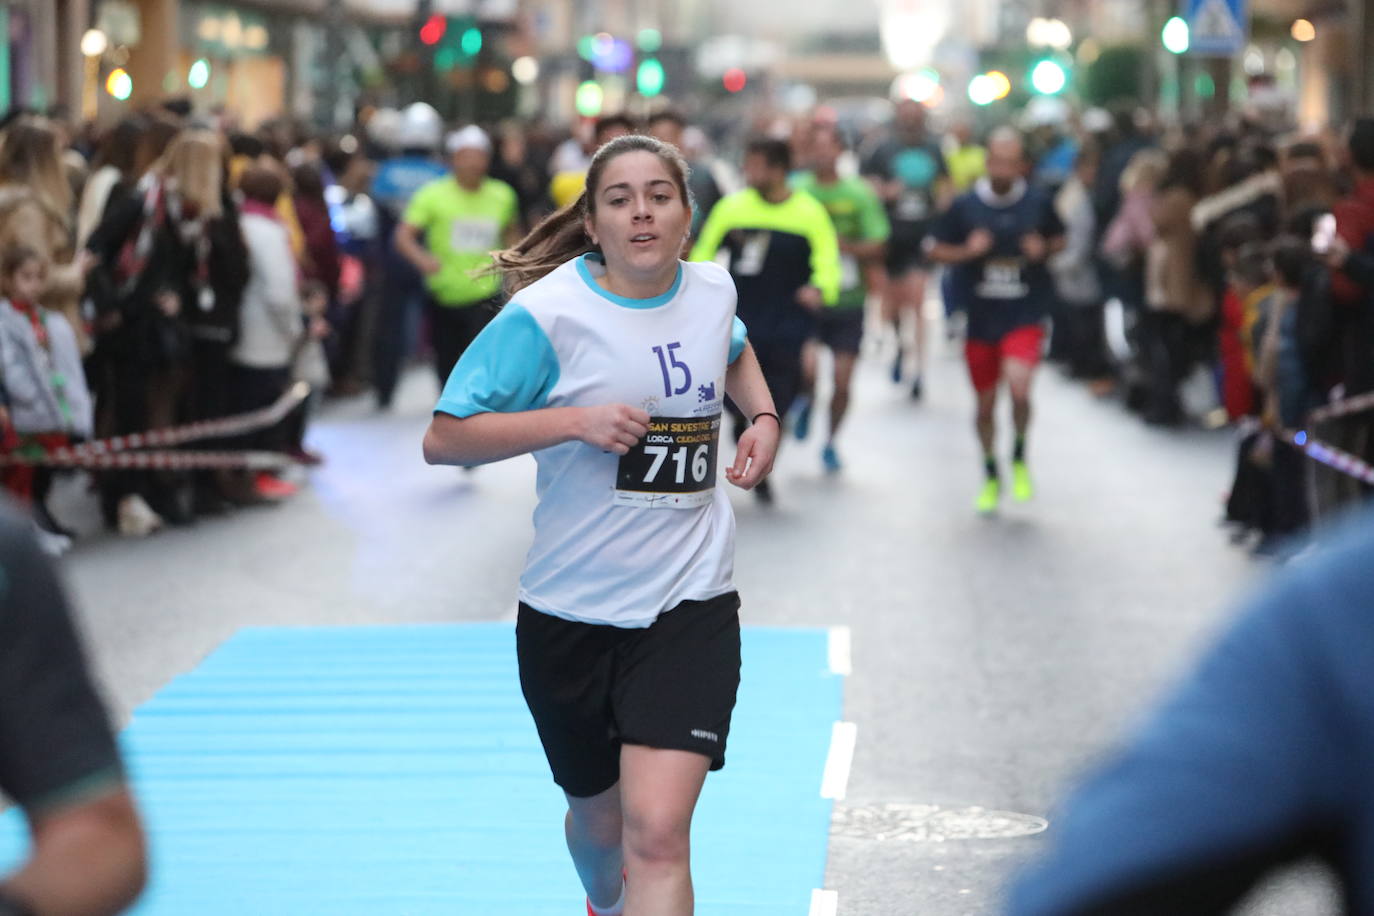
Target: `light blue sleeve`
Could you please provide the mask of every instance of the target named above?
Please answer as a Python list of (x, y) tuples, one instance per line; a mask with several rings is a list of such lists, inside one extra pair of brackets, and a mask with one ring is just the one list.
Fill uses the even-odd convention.
[(747, 329), (744, 323), (736, 316), (733, 320), (728, 361), (732, 365), (742, 353), (747, 342)]
[(521, 306), (511, 302), (476, 338), (454, 368), (434, 409), (461, 418), (488, 412), (513, 413), (543, 408), (559, 378), (560, 370), (557, 356), (549, 339), (530, 313)]

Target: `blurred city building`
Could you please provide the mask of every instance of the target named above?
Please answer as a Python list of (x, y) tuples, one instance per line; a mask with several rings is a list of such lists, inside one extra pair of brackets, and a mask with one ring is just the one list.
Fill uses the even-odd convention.
[(1212, 0), (1244, 12), (1245, 45), (1220, 58), (1170, 52), (1161, 36), (1167, 21), (1198, 4), (1193, 0), (861, 0), (846, 4), (817, 0), (741, 3), (736, 0), (0, 0), (0, 106), (59, 106), (109, 121), (129, 106), (170, 95), (188, 96), (200, 110), (225, 109), (249, 125), (286, 114), (323, 126), (344, 125), (364, 106), (394, 106), (425, 97), (448, 118), (494, 121), (516, 114), (561, 123), (611, 110), (646, 111), (669, 100), (699, 117), (729, 121), (746, 111), (804, 109), (820, 101), (861, 106), (917, 90), (933, 106), (968, 107), (970, 81), (993, 70), (1009, 77), (1008, 105), (1025, 103), (1033, 68), (1048, 56), (1063, 73), (1062, 93), (1084, 104), (1100, 104), (1113, 95), (1154, 104), (1164, 116), (1193, 115), (1229, 105), (1286, 106), (1305, 126), (1340, 120), (1374, 102), (1374, 31), (1374, 4), (1361, 0)]

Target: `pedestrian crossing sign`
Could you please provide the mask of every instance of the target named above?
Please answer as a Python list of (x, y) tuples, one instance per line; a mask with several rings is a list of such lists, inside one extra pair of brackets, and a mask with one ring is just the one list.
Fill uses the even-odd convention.
[(1247, 0), (1185, 0), (1185, 18), (1189, 27), (1189, 52), (1195, 55), (1228, 56), (1240, 53), (1248, 37), (1249, 23)]

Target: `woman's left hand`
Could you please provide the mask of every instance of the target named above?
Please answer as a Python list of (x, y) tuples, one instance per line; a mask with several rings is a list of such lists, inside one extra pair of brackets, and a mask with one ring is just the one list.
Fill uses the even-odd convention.
[(770, 415), (759, 417), (762, 422), (754, 424), (744, 431), (739, 440), (735, 459), (732, 465), (726, 469), (726, 476), (729, 482), (745, 490), (752, 489), (770, 473), (777, 450), (781, 434), (780, 423)]

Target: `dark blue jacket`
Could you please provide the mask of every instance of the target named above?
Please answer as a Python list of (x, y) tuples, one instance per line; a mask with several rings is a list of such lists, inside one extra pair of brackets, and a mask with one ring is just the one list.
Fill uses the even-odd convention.
[(1374, 515), (1366, 514), (1316, 556), (1293, 567), (1271, 583), (1132, 743), (1084, 785), (1051, 828), (1052, 850), (1025, 875), (1013, 892), (1009, 912), (1015, 916), (1168, 914), (1172, 916), (1224, 913), (1277, 864), (1313, 854), (1327, 860), (1344, 883), (1347, 913), (1374, 913)]

